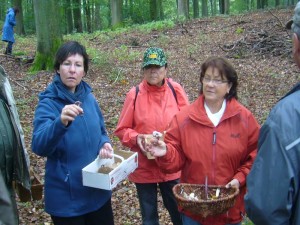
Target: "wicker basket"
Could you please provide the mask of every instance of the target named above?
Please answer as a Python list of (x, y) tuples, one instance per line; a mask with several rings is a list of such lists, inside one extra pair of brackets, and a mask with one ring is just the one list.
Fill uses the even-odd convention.
[[(230, 208), (234, 206), (236, 197), (239, 193), (239, 189), (234, 187), (229, 188), (225, 188), (225, 186), (215, 185), (208, 185), (208, 199), (206, 196), (205, 189), (205, 185), (193, 184), (180, 183), (173, 187), (173, 192), (177, 201), (178, 205), (182, 208), (194, 214), (199, 215), (203, 217), (218, 215), (226, 212)], [(219, 187), (220, 193), (219, 197), (215, 196), (216, 191)], [(186, 197), (191, 195), (196, 197), (188, 198)]]

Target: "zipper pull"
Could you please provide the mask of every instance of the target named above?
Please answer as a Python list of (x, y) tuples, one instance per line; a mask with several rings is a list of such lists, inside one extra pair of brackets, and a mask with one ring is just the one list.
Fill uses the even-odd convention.
[(212, 142), (213, 145), (216, 144), (216, 132), (213, 132), (213, 144)]
[(67, 182), (69, 177), (69, 174), (67, 174), (64, 180), (64, 182)]

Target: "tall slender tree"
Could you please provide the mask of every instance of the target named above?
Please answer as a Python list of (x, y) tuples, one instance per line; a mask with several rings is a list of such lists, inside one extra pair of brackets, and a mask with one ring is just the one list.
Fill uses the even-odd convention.
[(72, 8), (72, 4), (71, 0), (65, 0), (66, 6), (64, 7), (65, 9), (66, 21), (67, 29), (67, 33), (69, 33), (73, 32), (73, 21)]
[(74, 23), (74, 27), (76, 30), (76, 32), (81, 33), (83, 32), (83, 28), (81, 12), (82, 7), (81, 4), (81, 0), (73, 0), (73, 7)]
[(155, 21), (159, 19), (158, 10), (158, 0), (151, 0), (150, 2), (149, 0), (150, 12), (150, 20)]
[(193, 18), (198, 18), (199, 16), (199, 0), (193, 0)]
[(178, 11), (177, 9), (178, 17), (181, 18), (187, 19), (189, 18), (188, 13), (188, 0), (178, 0)]
[(37, 40), (37, 47), (34, 62), (31, 68), (31, 71), (46, 70), (53, 70), (53, 60), (56, 52), (58, 48), (62, 42), (62, 36), (60, 28), (60, 23), (59, 14), (57, 8), (57, 4), (56, 0), (33, 0), (34, 8), (35, 19)]
[(112, 27), (119, 26), (121, 24), (122, 20), (122, 2), (123, 4), (122, 0), (110, 0), (111, 12), (111, 21)]
[(101, 15), (100, 6), (101, 8), (100, 0), (95, 0), (95, 5), (94, 18), (93, 22), (94, 28), (93, 28), (95, 31), (100, 30), (102, 26), (101, 25)]
[(202, 8), (201, 6), (202, 10), (202, 17), (207, 17), (208, 15), (208, 0), (202, 0)]

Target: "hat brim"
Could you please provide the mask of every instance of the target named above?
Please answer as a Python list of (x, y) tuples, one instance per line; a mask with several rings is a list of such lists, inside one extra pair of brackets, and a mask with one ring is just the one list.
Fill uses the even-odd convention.
[(151, 60), (145, 63), (144, 62), (142, 68), (143, 68), (150, 65), (164, 66), (165, 64), (166, 63), (161, 63), (156, 60)]
[(290, 30), (292, 26), (293, 22), (292, 18), (291, 20), (290, 20), (286, 23), (285, 28)]

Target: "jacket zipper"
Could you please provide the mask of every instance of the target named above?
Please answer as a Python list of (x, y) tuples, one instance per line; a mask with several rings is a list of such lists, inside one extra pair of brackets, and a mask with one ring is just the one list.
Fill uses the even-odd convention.
[(212, 180), (215, 184), (215, 169), (216, 153), (216, 142), (217, 140), (216, 129), (214, 126), (213, 133), (212, 149), (212, 169), (213, 167), (212, 174)]

